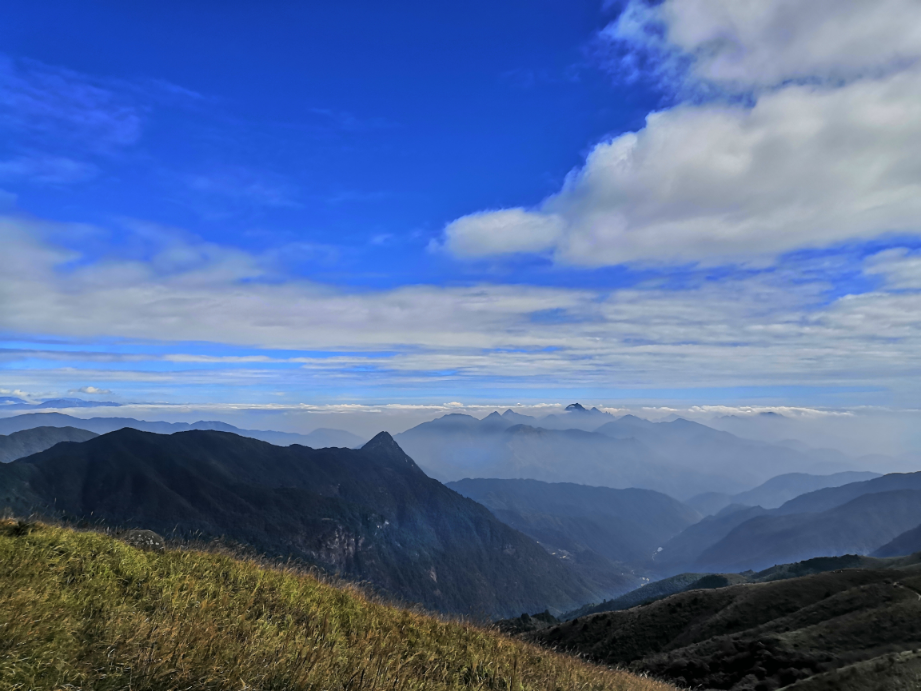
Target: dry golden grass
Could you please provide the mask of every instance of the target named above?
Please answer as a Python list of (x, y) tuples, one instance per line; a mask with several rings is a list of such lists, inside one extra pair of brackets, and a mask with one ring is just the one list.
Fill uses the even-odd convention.
[(76, 689), (94, 690), (249, 689), (376, 689), (392, 691), (416, 689), (606, 689), (622, 691), (666, 691), (670, 686), (619, 671), (600, 668), (501, 636), (493, 631), (387, 606), (369, 599), (355, 589), (334, 587), (306, 574), (213, 553), (189, 551), (144, 552), (101, 534), (44, 525), (27, 526), (11, 520), (0, 522), (0, 688), (13, 690)]

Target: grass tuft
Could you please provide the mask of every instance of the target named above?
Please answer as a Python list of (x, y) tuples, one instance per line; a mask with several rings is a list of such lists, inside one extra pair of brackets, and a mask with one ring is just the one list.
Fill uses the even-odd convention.
[(670, 686), (621, 671), (594, 666), (461, 622), (451, 622), (374, 602), (355, 588), (334, 587), (295, 569), (272, 567), (222, 554), (186, 550), (144, 551), (104, 535), (35, 523), (0, 520), (0, 687), (20, 691), (67, 688), (100, 691), (190, 689), (280, 690), (285, 689), (410, 691), (416, 689), (437, 689), (666, 691)]

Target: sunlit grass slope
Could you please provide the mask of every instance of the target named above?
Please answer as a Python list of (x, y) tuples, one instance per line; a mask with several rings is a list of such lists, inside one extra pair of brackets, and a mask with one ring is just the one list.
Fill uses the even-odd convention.
[(627, 691), (657, 691), (671, 688), (657, 682), (593, 666), (472, 626), (445, 621), (371, 601), (355, 589), (335, 587), (305, 574), (212, 553), (185, 551), (147, 552), (102, 535), (43, 525), (27, 526), (7, 520), (0, 523), (0, 688), (29, 690), (71, 688), (99, 691), (110, 689), (331, 689), (613, 689)]

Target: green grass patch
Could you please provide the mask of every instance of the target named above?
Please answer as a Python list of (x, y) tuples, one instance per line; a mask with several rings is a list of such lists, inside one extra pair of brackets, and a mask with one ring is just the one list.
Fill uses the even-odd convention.
[(624, 672), (595, 666), (503, 636), (491, 630), (396, 608), (374, 601), (355, 588), (334, 586), (294, 569), (269, 566), (223, 554), (188, 550), (144, 551), (102, 534), (39, 524), (32, 525), (0, 520), (0, 687), (17, 691), (53, 689), (117, 690), (217, 689), (258, 690), (305, 689), (359, 689), (396, 691), (414, 689), (607, 689), (621, 691), (665, 691), (669, 686)]

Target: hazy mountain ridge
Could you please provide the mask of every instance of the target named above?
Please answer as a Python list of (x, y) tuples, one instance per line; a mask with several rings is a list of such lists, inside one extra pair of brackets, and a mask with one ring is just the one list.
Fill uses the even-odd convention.
[(651, 422), (629, 414), (619, 418), (605, 412), (570, 406), (568, 412), (532, 419), (509, 410), (502, 414), (494, 412), (480, 420), (468, 415), (451, 414), (417, 426), (395, 436), (428, 473), (443, 481), (455, 481), (468, 477), (537, 479), (549, 482), (572, 482), (617, 488), (639, 487), (664, 492), (683, 500), (704, 492), (740, 493), (781, 474), (796, 472), (826, 473), (851, 470), (852, 463), (843, 453), (831, 459), (826, 449), (812, 456), (809, 451), (745, 439), (681, 418), (665, 422)]
[(487, 509), (428, 478), (385, 432), (359, 450), (281, 447), (223, 432), (192, 431), (163, 436), (124, 428), (83, 443), (63, 443), (41, 453), (0, 466), (0, 503), (24, 516), (38, 509), (72, 519), (88, 519), (182, 535), (224, 536), (277, 556), (293, 555), (355, 579), (366, 580), (390, 594), (446, 612), (464, 612), (476, 615), (518, 612), (548, 605), (565, 610), (592, 597), (592, 587), (532, 540), (497, 520)]
[(921, 523), (921, 472), (910, 474), (891, 474), (864, 481), (804, 494), (771, 511), (756, 507), (732, 506), (691, 526), (666, 544), (655, 559), (657, 567), (666, 575), (688, 571), (728, 571), (759, 570), (776, 563), (788, 563), (819, 556), (834, 556), (850, 553), (871, 554)]
[(60, 442), (82, 442), (98, 436), (92, 432), (72, 427), (36, 427), (6, 435), (0, 436), (0, 462), (7, 463), (45, 450)]
[(153, 421), (145, 421), (132, 418), (80, 418), (60, 413), (28, 413), (0, 419), (0, 434), (9, 434), (40, 426), (61, 427), (67, 426), (103, 434), (126, 428), (159, 434), (167, 434), (195, 430), (205, 430), (222, 431), (260, 440), (280, 446), (299, 444), (313, 448), (324, 448), (328, 446), (340, 446), (352, 448), (364, 443), (365, 439), (344, 430), (321, 428), (307, 434), (290, 433), (267, 430), (245, 430), (220, 421), (200, 421), (192, 423)]
[(500, 421), (492, 415), (480, 420), (469, 416), (449, 415), (413, 428), (394, 437), (433, 477), (446, 482), (472, 477), (487, 477), (503, 479), (535, 479), (547, 482), (570, 482), (617, 488), (646, 488), (679, 496), (726, 483), (719, 478), (708, 476), (691, 469), (674, 468), (663, 458), (635, 439), (615, 439), (579, 429), (553, 429), (521, 424), (517, 419)]
[(879, 473), (864, 471), (846, 471), (827, 475), (813, 475), (805, 473), (790, 473), (777, 476), (750, 490), (732, 495), (711, 492), (693, 497), (686, 502), (705, 515), (714, 515), (730, 505), (757, 506), (767, 509), (777, 508), (798, 496), (821, 489), (859, 482), (879, 477)]

